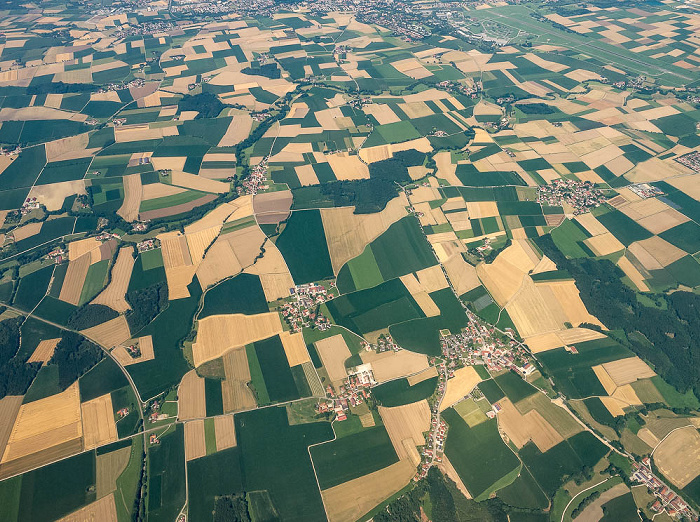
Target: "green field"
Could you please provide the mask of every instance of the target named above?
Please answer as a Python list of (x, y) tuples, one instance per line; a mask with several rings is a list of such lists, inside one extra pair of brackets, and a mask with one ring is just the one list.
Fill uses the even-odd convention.
[(398, 461), (398, 457), (387, 432), (384, 426), (376, 426), (312, 448), (311, 453), (316, 472), (321, 489), (324, 490), (384, 468)]
[(149, 520), (174, 520), (185, 502), (186, 493), (185, 486), (184, 428), (182, 424), (177, 424), (173, 429), (169, 429), (168, 433), (160, 438), (160, 444), (148, 447), (148, 465), (149, 473), (147, 507)]
[(287, 221), (284, 230), (277, 240), (276, 244), (286, 261), (295, 283), (300, 284), (323, 280), (334, 276), (320, 213), (317, 209), (306, 211), (295, 211)]
[(382, 405), (386, 407), (394, 407), (413, 403), (428, 398), (433, 395), (437, 385), (438, 377), (433, 377), (411, 386), (406, 378), (393, 380), (380, 385), (373, 388), (372, 394), (377, 401)]
[(110, 266), (110, 260), (106, 259), (93, 264), (89, 267), (82, 289), (79, 304), (82, 305), (92, 300), (104, 288)]
[(139, 211), (143, 212), (168, 208), (194, 201), (206, 195), (206, 193), (192, 190), (187, 190), (187, 191), (173, 195), (155, 198), (148, 200), (142, 202)]
[(204, 305), (198, 315), (198, 319), (202, 319), (211, 315), (244, 313), (242, 314), (252, 314), (265, 313), (269, 311), (259, 276), (248, 274), (239, 274), (233, 278), (225, 280), (205, 292)]
[(210, 520), (216, 497), (224, 495), (233, 495), (242, 493), (244, 476), (241, 467), (241, 459), (239, 447), (234, 447), (191, 461), (187, 463), (189, 508), (189, 515), (192, 520)]
[(260, 341), (254, 342), (254, 347), (261, 369), (266, 388), (270, 401), (275, 402), (281, 402), (301, 398), (293, 376), (281, 341), (279, 335), (273, 337)]

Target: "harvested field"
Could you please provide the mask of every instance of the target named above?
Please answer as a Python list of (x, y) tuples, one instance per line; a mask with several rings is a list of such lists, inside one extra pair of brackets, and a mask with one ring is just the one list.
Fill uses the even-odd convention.
[(178, 419), (183, 420), (202, 418), (206, 417), (206, 406), (205, 379), (198, 376), (194, 369), (185, 374), (180, 383), (178, 390)]
[(652, 377), (656, 375), (654, 371), (643, 361), (637, 356), (602, 364), (602, 366), (614, 382), (616, 386), (622, 386), (633, 382), (639, 379)]
[(324, 366), (334, 387), (336, 387), (341, 384), (347, 376), (344, 364), (345, 360), (352, 355), (342, 335), (338, 334), (318, 341), (314, 344)]
[(192, 174), (187, 173), (180, 171), (173, 171), (171, 176), (172, 184), (181, 187), (202, 192), (217, 193), (223, 194), (228, 192), (231, 186), (227, 183), (205, 178)]
[[(536, 265), (530, 261), (523, 249), (518, 247), (519, 241), (514, 241), (512, 245), (500, 253), (491, 264), (480, 263), (476, 268), (477, 274), (494, 299), (500, 306), (504, 306), (516, 293), (523, 283), (523, 277)], [(521, 336), (527, 336), (521, 332)]]
[(241, 346), (279, 334), (283, 329), (278, 312), (269, 313), (252, 315), (247, 316), (242, 314), (222, 315), (213, 315), (199, 321), (198, 333), (196, 342), (192, 345), (194, 364), (198, 366), (205, 362), (219, 357), (229, 349), (233, 347)]
[(294, 168), (298, 179), (301, 186), (309, 186), (321, 184), (317, 176), (312, 164), (307, 164), (305, 165), (301, 165)]
[(50, 339), (42, 340), (27, 361), (27, 363), (39, 362), (44, 363), (48, 362), (51, 358), (58, 343), (62, 339), (57, 338), (55, 339)]
[(84, 442), (84, 448), (89, 449), (103, 445), (118, 439), (111, 397), (111, 394), (106, 394), (97, 398), (81, 404), (81, 410), (83, 426)]
[(641, 428), (637, 434), (638, 437), (651, 448), (655, 448), (660, 442), (660, 440), (652, 431), (647, 428)]
[[(266, 236), (258, 226), (252, 225), (229, 233), (223, 234), (215, 241), (197, 270), (198, 278), (203, 288), (205, 288), (240, 272), (241, 268), (252, 265), (259, 253), (262, 245), (266, 242)], [(265, 250), (272, 250), (271, 246)], [(258, 260), (256, 265), (262, 260)]]
[(35, 198), (46, 207), (48, 211), (57, 211), (61, 209), (66, 197), (76, 194), (81, 195), (87, 194), (84, 179), (54, 183), (47, 185), (35, 185), (30, 191), (27, 198)]
[(630, 384), (626, 384), (616, 389), (612, 396), (621, 404), (624, 409), (630, 406), (642, 406), (643, 404)]
[(289, 214), (293, 199), (291, 190), (279, 191), (257, 194), (253, 198), (253, 209), (258, 223), (271, 224), (275, 224), (284, 220)]
[(85, 254), (90, 253), (95, 250), (100, 248), (102, 242), (95, 238), (86, 238), (70, 242), (68, 245), (69, 260), (72, 261), (77, 260)]
[(407, 485), (415, 473), (415, 468), (408, 460), (400, 461), (380, 470), (322, 491), (322, 495), (329, 522), (346, 522), (356, 520), (380, 503), (387, 499)]
[(354, 207), (348, 207), (325, 209), (320, 209), (329, 252), (334, 273), (337, 274), (345, 263), (351, 259), (361, 254), (367, 245), (388, 229), (390, 225), (407, 215), (405, 208), (406, 203), (405, 196), (392, 199), (382, 211), (374, 214), (354, 214)]
[(101, 304), (107, 306), (120, 313), (131, 310), (125, 298), (135, 261), (133, 254), (133, 248), (129, 247), (122, 247), (119, 251), (116, 261), (112, 268), (110, 284), (94, 299), (91, 304)]
[(302, 364), (311, 360), (301, 332), (297, 333), (291, 333), (288, 331), (284, 331), (280, 336), (290, 368), (299, 364)]
[(405, 350), (393, 351), (389, 350), (381, 353), (377, 353), (373, 351), (361, 351), (361, 356), (363, 363), (371, 363), (375, 379), (380, 383), (399, 378), (424, 371), (429, 368), (427, 355), (412, 352)]
[(23, 396), (5, 396), (0, 401), (0, 459), (3, 455), (18, 413), (22, 404)]
[(61, 393), (23, 405), (20, 408), (1, 461), (4, 463), (78, 439), (82, 442), (82, 427), (80, 411), (80, 399), (77, 381)]
[(629, 247), (632, 252), (648, 270), (656, 268), (653, 264), (648, 261), (646, 256), (639, 250), (642, 249), (658, 263), (661, 267), (665, 267), (681, 258), (687, 253), (658, 236), (653, 236), (649, 238), (635, 243)]
[(454, 404), (459, 401), (472, 391), (475, 386), (482, 380), (472, 365), (455, 370), (453, 377), (447, 381), (445, 393), (440, 404), (440, 411), (443, 411)]
[(26, 239), (35, 235), (39, 233), (42, 227), (43, 223), (41, 222), (33, 222), (14, 229), (12, 232), (16, 242)]
[(31, 470), (76, 454), (82, 451), (83, 448), (82, 437), (77, 437), (50, 447), (45, 449), (31, 451), (25, 456), (0, 464), (0, 480)]
[(142, 186), (142, 201), (146, 201), (162, 197), (165, 197), (186, 192), (186, 189), (179, 187), (162, 183), (153, 183)]
[(412, 386), (419, 383), (431, 378), (438, 376), (437, 368), (435, 366), (431, 366), (417, 374), (412, 375), (407, 378), (408, 385)]
[(554, 296), (559, 305), (564, 312), (567, 321), (576, 327), (582, 323), (596, 324), (602, 328), (605, 326), (596, 318), (589, 314), (582, 301), (578, 290), (573, 280), (540, 283), (536, 286), (550, 288)]
[(186, 422), (184, 426), (185, 448), (185, 457), (186, 461), (194, 460), (194, 459), (206, 456), (206, 447), (204, 419)]
[(194, 232), (186, 233), (187, 245), (189, 249), (191, 260), (194, 265), (198, 265), (202, 260), (207, 249), (217, 237), (221, 229), (221, 225), (216, 225), (205, 229)]
[(567, 316), (549, 287), (535, 284), (529, 276), (524, 276), (522, 286), (506, 306), (508, 313), (521, 336), (527, 338), (540, 335), (547, 332), (554, 332), (564, 329)]
[(528, 337), (525, 341), (528, 346), (533, 353), (538, 353), (569, 345), (596, 339), (604, 338), (605, 335), (596, 331), (582, 328), (572, 328)]
[(608, 411), (613, 417), (617, 417), (624, 416), (625, 414), (623, 407), (617, 400), (611, 397), (599, 397), (602, 403)]
[(130, 222), (135, 221), (138, 217), (139, 209), (142, 198), (142, 192), (141, 175), (137, 173), (124, 176), (123, 178), (124, 194), (124, 199), (121, 207), (117, 210), (117, 214), (121, 216), (125, 221)]
[(638, 223), (654, 234), (659, 234), (680, 224), (687, 222), (689, 218), (677, 210), (670, 208), (669, 209), (651, 216), (640, 219)]
[(325, 155), (327, 160), (332, 169), (337, 180), (348, 180), (367, 179), (370, 177), (367, 165), (363, 163), (358, 155), (349, 155), (344, 152), (337, 152), (337, 153)]
[(374, 417), (371, 411), (367, 413), (359, 416), (360, 421), (363, 427), (365, 428), (372, 427), (376, 425)]
[(411, 293), (417, 293), (421, 291), (431, 293), (448, 287), (448, 284), (440, 265), (435, 265), (418, 271), (414, 274), (409, 274), (400, 278)]
[(224, 369), (226, 378), (222, 382), (223, 412), (234, 412), (254, 408), (257, 404), (252, 390), (247, 386), (251, 379), (250, 369), (245, 348), (241, 347), (228, 351), (223, 357)]
[(471, 219), (478, 219), (482, 218), (499, 216), (499, 212), (495, 201), (486, 201), (484, 202), (466, 202), (468, 214)]
[(598, 256), (605, 256), (624, 249), (624, 246), (612, 233), (608, 232), (607, 233), (589, 238), (583, 241), (585, 244), (589, 246), (594, 253)]
[(533, 409), (523, 416), (515, 407), (508, 398), (504, 398), (498, 402), (502, 409), (497, 416), (500, 427), (514, 445), (521, 448), (530, 441), (534, 442), (541, 452), (545, 452), (564, 440), (562, 436), (546, 421), (538, 411)]
[(422, 446), (426, 444), (424, 433), (430, 429), (431, 411), (426, 399), (418, 402), (401, 406), (388, 408), (380, 406), (378, 410), (400, 460), (410, 460), (415, 467), (420, 463), (420, 456), (417, 462), (413, 460), (419, 452), (406, 449), (411, 445), (415, 450), (417, 446)]
[(171, 300), (189, 297), (189, 292), (187, 288), (193, 277), (197, 268), (193, 263), (188, 246), (187, 237), (177, 232), (169, 232), (157, 236), (161, 243), (161, 248), (168, 287), (169, 300)]
[(110, 494), (85, 506), (79, 510), (60, 519), (56, 522), (85, 522), (89, 521), (112, 522), (118, 522), (114, 494)]
[(262, 287), (268, 302), (272, 302), (278, 299), (289, 296), (289, 289), (294, 286), (294, 282), (284, 259), (277, 247), (271, 242), (265, 243), (265, 253), (262, 259), (258, 259), (253, 266), (246, 269), (244, 273), (255, 274), (260, 276)]
[[(112, 354), (115, 358), (122, 366), (126, 366), (154, 359), (154, 349), (151, 335), (141, 337), (135, 340), (138, 345), (141, 352), (140, 356), (134, 358), (129, 353), (124, 346), (117, 346), (112, 352)], [(133, 341), (129, 341), (130, 344)]]
[(104, 454), (98, 454), (96, 458), (96, 493), (98, 499), (103, 497), (117, 490), (116, 481), (128, 464), (132, 450), (131, 446), (127, 446)]
[(612, 395), (618, 387), (602, 365), (592, 366), (592, 369), (603, 387), (608, 395)]
[(411, 292), (412, 296), (426, 317), (434, 317), (440, 315), (440, 310), (426, 291), (420, 291), (416, 293)]
[(644, 279), (645, 279), (641, 273), (632, 263), (627, 257), (623, 256), (618, 260), (617, 265), (640, 291), (647, 292), (650, 290)]
[(91, 262), (91, 254), (87, 253), (76, 259), (70, 261), (66, 272), (59, 296), (59, 299), (75, 306), (79, 305), (82, 290)]
[(576, 517), (576, 522), (596, 522), (602, 520), (605, 514), (602, 508), (603, 505), (615, 499), (628, 493), (629, 489), (627, 485), (623, 483), (616, 485), (604, 492), (596, 499), (585, 507), (579, 516)]
[(668, 478), (676, 487), (683, 488), (700, 474), (700, 468), (697, 464), (700, 460), (700, 432), (694, 427), (680, 428), (668, 435), (655, 449), (653, 453), (654, 462), (664, 476)]
[(216, 447), (217, 451), (221, 451), (221, 450), (236, 446), (236, 439), (235, 428), (233, 420), (233, 415), (225, 415), (214, 418), (215, 425)]
[(441, 261), (447, 273), (450, 280), (458, 295), (462, 295), (467, 292), (477, 287), (480, 283), (476, 270), (473, 266), (466, 262), (460, 253), (449, 257), (445, 262)]
[(449, 460), (446, 455), (443, 454), (442, 458), (442, 462), (438, 463), (438, 468), (449, 478), (455, 483), (458, 490), (468, 499), (472, 499), (471, 495), (464, 484), (461, 478)]
[(234, 115), (226, 132), (218, 144), (219, 147), (228, 147), (236, 145), (248, 137), (252, 128), (253, 121), (248, 113), (242, 112)]
[(81, 331), (82, 334), (104, 347), (109, 349), (121, 343), (130, 337), (130, 331), (126, 317), (122, 315), (99, 325)]

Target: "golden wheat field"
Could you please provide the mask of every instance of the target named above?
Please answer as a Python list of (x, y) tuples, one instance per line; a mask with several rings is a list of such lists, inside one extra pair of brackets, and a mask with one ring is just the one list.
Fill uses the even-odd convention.
[(338, 334), (316, 342), (315, 345), (322, 362), (334, 387), (342, 383), (347, 376), (344, 363), (352, 355), (342, 335)]
[(445, 393), (440, 404), (440, 411), (443, 411), (462, 399), (473, 390), (476, 385), (483, 380), (472, 366), (466, 366), (455, 371), (453, 377), (448, 380), (446, 386)]
[(194, 419), (206, 417), (206, 407), (205, 380), (197, 375), (196, 370), (190, 370), (181, 380), (178, 390), (178, 419), (183, 420)]
[(664, 476), (668, 478), (676, 487), (683, 488), (700, 474), (700, 468), (696, 465), (700, 458), (700, 432), (694, 427), (689, 427), (676, 430), (668, 435), (655, 450), (653, 454), (654, 462)]
[(90, 449), (117, 440), (117, 430), (114, 417), (114, 412), (112, 404), (111, 394), (106, 394), (99, 397), (81, 404), (81, 411), (83, 426), (84, 445), (85, 449)]
[(245, 347), (239, 347), (228, 351), (223, 356), (225, 378), (222, 382), (222, 388), (223, 406), (224, 412), (234, 412), (254, 408), (256, 405), (255, 397), (248, 384), (251, 380), (250, 370)]

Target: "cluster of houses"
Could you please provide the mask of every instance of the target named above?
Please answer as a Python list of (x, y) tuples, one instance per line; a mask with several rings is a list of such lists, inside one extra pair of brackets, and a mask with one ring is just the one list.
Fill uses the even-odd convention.
[(137, 243), (137, 252), (140, 253), (155, 249), (160, 246), (160, 241), (156, 238), (150, 238), (152, 239), (147, 239)]
[(537, 202), (546, 204), (552, 206), (559, 206), (564, 202), (572, 206), (574, 215), (582, 214), (588, 212), (590, 208), (597, 207), (604, 203), (605, 198), (601, 191), (595, 188), (595, 185), (589, 181), (580, 181), (569, 179), (556, 179), (552, 183), (538, 187)]
[(32, 198), (27, 198), (20, 209), (21, 214), (24, 216), (32, 211), (40, 208), (40, 204), (39, 200), (35, 197), (30, 197)]
[(259, 190), (265, 190), (270, 187), (267, 183), (267, 169), (268, 157), (266, 157), (259, 163), (252, 167), (249, 175), (242, 181), (242, 186), (238, 188), (239, 195), (250, 194), (256, 195)]
[(330, 398), (319, 402), (316, 406), (317, 413), (335, 412), (337, 422), (347, 420), (347, 413), (351, 407), (357, 407), (364, 403), (370, 396), (370, 388), (377, 384), (373, 374), (371, 364), (363, 364), (349, 370), (348, 376), (344, 383), (338, 387), (337, 395), (329, 384), (327, 388), (327, 393)]
[(469, 96), (476, 98), (479, 91), (481, 87), (481, 82), (476, 80), (473, 86), (468, 85), (455, 81), (448, 80), (444, 80), (436, 84), (437, 88), (444, 90), (448, 92), (454, 92)]
[(689, 153), (676, 158), (677, 162), (691, 169), (696, 172), (700, 172), (700, 151), (693, 151)]
[[(322, 331), (329, 329), (331, 325), (330, 320), (318, 311), (318, 306), (328, 300), (332, 297), (324, 286), (316, 283), (310, 283), (308, 284), (298, 285), (290, 289), (291, 299), (283, 304), (280, 308), (283, 318), (290, 327), (293, 332), (300, 332), (302, 327), (307, 327), (316, 328)], [(336, 284), (331, 282), (331, 288)]]
[(362, 348), (368, 351), (373, 350), (379, 353), (390, 351), (397, 351), (401, 348), (395, 343), (390, 335), (384, 334), (380, 334), (375, 344), (371, 344), (363, 339), (361, 343)]
[(0, 154), (6, 156), (14, 156), (19, 155), (22, 151), (22, 147), (18, 145), (13, 148), (6, 148), (4, 147), (0, 148)]
[(645, 485), (654, 493), (656, 500), (651, 507), (652, 510), (658, 513), (665, 511), (669, 516), (680, 519), (684, 518), (698, 522), (698, 516), (681, 497), (677, 495), (653, 473), (649, 457), (645, 457), (641, 463), (637, 462), (632, 463), (632, 479)]
[[(654, 186), (647, 183), (638, 183), (627, 186), (627, 188), (640, 197), (644, 199), (660, 196), (665, 194), (662, 190)], [(700, 153), (697, 158), (700, 162)]]
[(117, 413), (116, 413), (119, 419), (120, 420), (124, 418), (130, 413), (128, 408), (126, 407), (124, 407), (117, 411)]

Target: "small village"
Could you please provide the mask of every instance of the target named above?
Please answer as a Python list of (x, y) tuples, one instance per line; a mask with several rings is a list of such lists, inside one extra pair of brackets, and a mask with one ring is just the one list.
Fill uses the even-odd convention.
[(296, 286), (290, 289), (290, 294), (291, 298), (283, 303), (279, 309), (285, 321), (290, 327), (293, 332), (300, 332), (303, 327), (315, 328), (321, 331), (328, 330), (331, 326), (330, 320), (322, 314), (319, 310), (320, 305), (333, 297), (333, 291), (335, 288), (335, 283), (330, 281), (328, 289), (321, 284), (310, 283)]
[(689, 507), (687, 503), (653, 473), (650, 459), (646, 457), (640, 462), (632, 462), (632, 468), (633, 472), (631, 478), (635, 481), (644, 484), (648, 489), (652, 491), (657, 500), (652, 504), (651, 509), (658, 514), (664, 511), (671, 517), (680, 519), (684, 517), (688, 520), (698, 521), (698, 515)]
[(592, 208), (598, 207), (605, 202), (605, 198), (600, 190), (596, 189), (594, 184), (589, 181), (578, 181), (570, 179), (556, 179), (551, 183), (544, 185), (538, 187), (537, 202), (551, 206), (559, 206), (565, 203), (573, 207), (573, 215), (579, 215), (587, 212)]
[(693, 151), (676, 158), (677, 162), (691, 169), (695, 172), (700, 172), (700, 151)]

